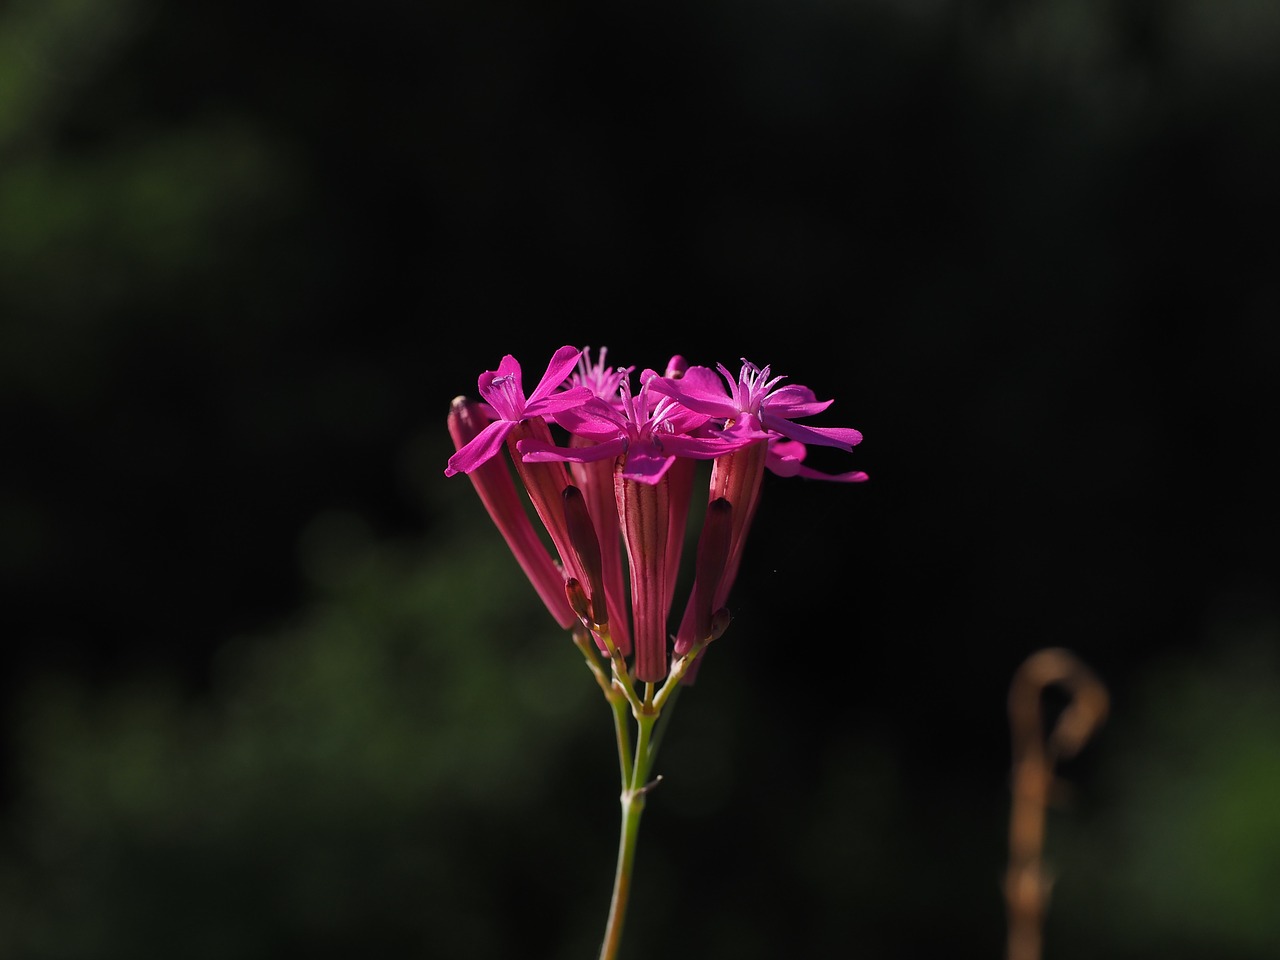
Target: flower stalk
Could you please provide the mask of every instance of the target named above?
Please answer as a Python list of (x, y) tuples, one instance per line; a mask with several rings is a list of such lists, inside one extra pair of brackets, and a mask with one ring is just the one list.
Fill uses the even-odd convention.
[[(862, 434), (850, 428), (801, 425), (793, 421), (822, 412), (832, 403), (745, 360), (736, 379), (722, 364), (713, 371), (674, 355), (662, 374), (646, 368), (633, 391), (630, 367), (606, 368), (604, 348), (592, 363), (589, 350), (565, 346), (556, 351), (536, 386), (526, 394), (521, 365), (510, 355), (477, 379), (480, 402), (459, 396), (452, 405), (448, 426), (457, 451), (450, 457), (445, 475), (466, 474), (553, 618), (570, 633), (608, 705), (614, 722), (621, 786), (618, 858), (599, 960), (618, 960), (629, 903), (641, 821), (649, 793), (661, 780), (653, 768), (679, 692), (693, 682), (707, 646), (724, 634), (731, 620), (727, 604), (760, 501), (764, 473), (845, 483), (866, 480), (861, 470), (827, 475), (804, 464), (807, 444), (851, 450)], [(670, 626), (689, 510), (696, 487), (696, 461), (712, 461), (694, 569), (694, 585), (673, 635)], [(556, 557), (533, 528), (529, 514), (540, 520)]]
[[(630, 897), (640, 825), (648, 794), (662, 781), (661, 775), (651, 777), (662, 735), (669, 720), (683, 677), (712, 636), (708, 636), (704, 642), (696, 644), (687, 652), (671, 661), (670, 672), (660, 687), (646, 682), (643, 698), (637, 694), (633, 678), (626, 673), (625, 663), (619, 668), (616, 660), (612, 686), (600, 685), (613, 710), (622, 780), (619, 840), (613, 888), (599, 960), (615, 960), (619, 953)], [(588, 656), (588, 665), (599, 681), (603, 681), (603, 674), (584, 636), (579, 645)], [(634, 748), (629, 737), (628, 708), (636, 727)], [(721, 625), (727, 623), (727, 618), (720, 618)]]

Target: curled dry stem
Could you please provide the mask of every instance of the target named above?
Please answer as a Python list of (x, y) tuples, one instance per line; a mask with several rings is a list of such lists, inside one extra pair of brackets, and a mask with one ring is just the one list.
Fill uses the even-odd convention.
[[(1052, 881), (1042, 864), (1047, 809), (1055, 789), (1055, 764), (1076, 754), (1105, 720), (1109, 706), (1108, 692), (1092, 671), (1070, 652), (1061, 648), (1046, 648), (1033, 654), (1017, 669), (1010, 687), (1009, 704), (1013, 751), (1009, 862), (1004, 885), (1008, 922), (1007, 960), (1040, 960), (1043, 922)], [(1044, 726), (1043, 696), (1048, 687), (1062, 687), (1070, 698), (1048, 733)]]

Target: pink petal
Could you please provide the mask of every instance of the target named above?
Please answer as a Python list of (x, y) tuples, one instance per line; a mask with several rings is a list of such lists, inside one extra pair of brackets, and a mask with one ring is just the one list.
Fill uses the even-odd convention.
[(734, 451), (754, 441), (766, 439), (768, 435), (755, 432), (744, 432), (740, 435), (724, 433), (718, 436), (701, 438), (676, 435), (662, 437), (662, 448), (665, 453), (696, 459), (711, 459)]
[(761, 418), (765, 426), (791, 439), (811, 444), (837, 447), (850, 451), (853, 446), (861, 442), (863, 436), (857, 429), (837, 427), (811, 427), (798, 424), (766, 412)]
[(517, 441), (517, 448), (523, 461), (527, 463), (564, 462), (588, 463), (618, 456), (626, 449), (627, 443), (626, 438), (619, 438), (584, 447), (562, 447), (534, 438), (528, 438)]
[(530, 400), (526, 410), (526, 415), (550, 415), (559, 422), (558, 417), (568, 411), (576, 409), (591, 399), (596, 399), (590, 389), (586, 387), (574, 387), (567, 390), (553, 393), (548, 396)]
[(731, 417), (737, 414), (737, 408), (728, 395), (723, 381), (717, 373), (706, 367), (690, 366), (679, 380), (656, 378), (650, 381), (649, 388), (654, 392), (673, 397), (690, 410), (711, 417)]
[(776, 457), (771, 454), (767, 463), (768, 469), (775, 474), (782, 477), (797, 477), (834, 482), (860, 482), (868, 479), (868, 475), (861, 471), (854, 471), (838, 474), (827, 474), (802, 465), (798, 459), (786, 457)]
[[(499, 366), (500, 371), (486, 371), (478, 377), (478, 389), (487, 406), (495, 412), (495, 419), (506, 420), (518, 420), (523, 416), (524, 400), (521, 390), (519, 365), (508, 355)], [(505, 362), (509, 360), (514, 364), (515, 374), (500, 372), (503, 366), (511, 367)], [(502, 383), (498, 389), (493, 388), (494, 381), (509, 377), (511, 381)]]
[(803, 467), (798, 470), (797, 475), (803, 478), (836, 482), (862, 482), (868, 480), (868, 474), (861, 471), (854, 471), (838, 474), (826, 474), (810, 468)]
[(508, 354), (503, 357), (498, 366), (497, 370), (491, 372), (491, 376), (502, 377), (511, 377), (523, 397), (522, 374), (521, 364), (513, 356)]
[(611, 439), (626, 431), (626, 419), (608, 403), (596, 397), (591, 397), (579, 405), (573, 405), (558, 413), (556, 422), (570, 432), (575, 435), (598, 441)]
[(811, 416), (822, 412), (832, 405), (833, 400), (818, 401), (813, 393), (809, 388), (796, 385), (789, 385), (780, 388), (769, 395), (767, 406), (768, 410), (787, 419)]
[(660, 482), (676, 458), (653, 449), (647, 450), (640, 446), (636, 446), (629, 451), (621, 474), (625, 479), (651, 485)]
[(798, 477), (836, 482), (860, 482), (868, 479), (868, 475), (861, 471), (853, 471), (837, 474), (827, 474), (802, 465), (802, 461), (806, 458), (807, 450), (802, 442), (788, 440), (779, 440), (771, 443), (768, 453), (767, 466), (770, 471), (781, 477)]
[(460, 473), (468, 473), (489, 460), (501, 450), (507, 436), (516, 425), (511, 421), (499, 420), (488, 424), (469, 442), (450, 457), (445, 473), (446, 477)]
[[(809, 387), (798, 384), (786, 384), (770, 392), (770, 399), (779, 399), (787, 403), (811, 403), (817, 400), (816, 395)], [(825, 402), (828, 406), (832, 401)]]
[(567, 380), (574, 369), (582, 353), (581, 349), (566, 345), (557, 350), (553, 356), (540, 382), (527, 399), (532, 402), (546, 398)]

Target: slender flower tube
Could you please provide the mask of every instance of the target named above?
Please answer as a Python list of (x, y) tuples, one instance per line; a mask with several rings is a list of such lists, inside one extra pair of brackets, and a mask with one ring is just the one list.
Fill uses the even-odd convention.
[(758, 508), (768, 447), (767, 442), (756, 442), (717, 459), (713, 465), (709, 487), (709, 499), (713, 500), (723, 497), (733, 506), (728, 560), (713, 599), (714, 609), (724, 606), (738, 573), (747, 536)]
[[(469, 477), (482, 502), (523, 570), (555, 620), (564, 628), (572, 626), (577, 620), (566, 601), (561, 570), (548, 552), (530, 520), (506, 461), (490, 459), (471, 470)], [(456, 448), (461, 449), (478, 435), (488, 422), (481, 409), (481, 405), (460, 395), (452, 403), (448, 418), (448, 428)]]
[(615, 489), (618, 512), (629, 562), (633, 616), (634, 674), (637, 680), (648, 683), (662, 680), (668, 673), (668, 660), (666, 652), (667, 588), (667, 541), (669, 529), (669, 481), (661, 474), (656, 481), (631, 479), (626, 474), (625, 464), (620, 461), (615, 474)]
[(671, 611), (677, 580), (676, 572), (680, 567), (685, 541), (685, 533), (692, 496), (697, 467), (696, 460), (677, 458), (667, 473), (669, 488), (669, 502), (666, 568), (669, 572), (667, 579), (667, 592), (665, 600), (665, 610)]
[[(769, 442), (761, 439), (716, 459), (713, 463), (709, 487), (709, 503), (724, 498), (731, 506), (727, 555), (720, 575), (711, 592), (710, 610), (714, 612), (726, 606), (727, 599), (737, 575), (747, 535), (758, 506)], [(691, 600), (687, 605), (677, 632), (677, 651), (682, 652), (704, 637), (698, 637), (696, 619), (699, 606)], [(690, 684), (696, 675), (697, 661), (684, 679)]]
[(528, 463), (518, 453), (518, 444), (528, 439), (550, 442), (550, 429), (541, 417), (531, 417), (513, 424), (507, 434), (506, 441), (517, 472), (524, 484), (530, 500), (558, 552), (566, 577), (573, 577), (585, 582), (587, 578), (580, 568), (569, 532), (564, 509), (563, 493), (570, 481), (566, 465), (560, 462)]
[(600, 544), (585, 499), (577, 486), (567, 485), (563, 492), (564, 510), (569, 539), (577, 559), (577, 565), (586, 574), (590, 593), (590, 622), (588, 626), (609, 624), (608, 606), (603, 581)]
[(695, 578), (686, 617), (690, 622), (690, 630), (677, 635), (674, 652), (676, 656), (683, 656), (695, 644), (707, 641), (713, 634), (713, 614), (724, 607), (716, 605), (716, 594), (728, 562), (732, 536), (732, 505), (727, 498), (721, 497), (709, 502), (698, 542), (695, 566)]
[[(569, 462), (570, 474), (583, 495), (600, 544), (603, 584), (608, 607), (612, 613), (610, 628), (613, 641), (623, 655), (628, 656), (632, 650), (626, 572), (622, 551), (622, 543), (614, 487), (615, 457), (587, 462)], [(570, 447), (578, 448), (591, 446), (594, 442), (575, 436), (570, 437)]]
[[(622, 381), (619, 408), (595, 397), (560, 414), (557, 421), (575, 436), (593, 442), (558, 448), (548, 438), (522, 437), (515, 446), (526, 467), (556, 462), (587, 463), (602, 460), (616, 461), (614, 491), (630, 574), (633, 646), (638, 680), (654, 683), (667, 675), (666, 626), (683, 539), (683, 530), (692, 488), (693, 466), (686, 459), (709, 459), (757, 442), (754, 437), (738, 438), (694, 435), (708, 418), (689, 411), (671, 398), (650, 399), (649, 384), (662, 378), (647, 370), (637, 395), (631, 393), (629, 381)], [(562, 550), (562, 562), (570, 565)]]
[[(584, 495), (591, 518), (599, 537), (602, 559), (604, 585), (608, 606), (612, 612), (611, 635), (615, 645), (625, 657), (631, 652), (628, 596), (613, 478), (616, 458), (615, 454), (599, 460), (568, 461), (571, 476)], [(622, 386), (629, 378), (635, 367), (610, 367), (607, 363), (608, 348), (600, 347), (593, 361), (590, 347), (584, 347), (575, 369), (564, 388), (583, 387), (601, 401), (622, 411)], [(597, 441), (571, 432), (569, 442), (570, 448), (579, 449), (595, 446)]]

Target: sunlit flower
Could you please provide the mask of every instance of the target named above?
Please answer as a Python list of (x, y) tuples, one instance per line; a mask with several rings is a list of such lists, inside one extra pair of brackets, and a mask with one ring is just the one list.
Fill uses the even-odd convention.
[(609, 367), (606, 362), (608, 347), (601, 347), (594, 362), (590, 360), (591, 348), (585, 347), (578, 361), (576, 369), (569, 377), (565, 387), (585, 387), (595, 396), (613, 405), (619, 405), (622, 386), (634, 371), (636, 367)]
[(744, 359), (737, 379), (721, 364), (717, 366), (720, 376), (707, 367), (690, 366), (679, 379), (663, 379), (653, 385), (654, 391), (679, 400), (688, 409), (723, 422), (726, 436), (762, 438), (769, 433), (805, 443), (832, 446), (849, 450), (863, 439), (856, 429), (839, 427), (814, 427), (793, 423), (796, 418), (807, 417), (824, 411), (833, 401), (818, 401), (812, 390), (801, 385), (780, 385), (785, 377), (771, 377), (768, 364), (762, 369)]
[(623, 456), (621, 476), (644, 483), (658, 483), (677, 457), (711, 459), (729, 451), (749, 440), (722, 436), (698, 436), (693, 433), (710, 418), (665, 395), (651, 402), (650, 387), (654, 382), (669, 382), (650, 372), (644, 379), (638, 393), (633, 394), (628, 379), (622, 382), (619, 408), (592, 396), (582, 405), (561, 411), (558, 422), (574, 435), (594, 441), (594, 446), (566, 448), (531, 439), (521, 440), (517, 446), (526, 463), (553, 461), (585, 462)]
[(563, 346), (554, 354), (540, 382), (528, 396), (524, 395), (521, 366), (511, 355), (504, 356), (497, 370), (484, 372), (478, 379), (478, 391), (487, 404), (485, 411), (493, 421), (449, 459), (445, 474), (467, 473), (489, 460), (501, 450), (507, 438), (522, 420), (537, 417), (554, 417), (558, 413), (580, 404), (592, 395), (587, 388), (580, 386), (561, 391), (556, 390), (566, 381), (583, 351), (571, 346)]
[[(644, 796), (658, 781), (649, 776), (675, 692), (694, 680), (709, 644), (722, 636), (732, 619), (727, 603), (761, 497), (766, 469), (783, 476), (853, 482), (867, 479), (861, 471), (825, 475), (805, 465), (806, 443), (851, 450), (863, 437), (853, 428), (798, 425), (795, 420), (824, 412), (831, 403), (744, 360), (737, 379), (725, 367), (690, 366), (681, 355), (672, 355), (663, 375), (645, 368), (635, 392), (630, 379), (636, 367), (608, 367), (605, 347), (592, 360), (590, 348), (563, 347), (555, 353), (537, 387), (526, 396), (518, 363), (510, 356), (478, 379), (481, 402), (456, 399), (448, 423), (456, 449), (445, 474), (467, 473), (505, 538), (558, 622), (572, 629), (572, 637), (613, 711), (622, 779), (622, 826), (614, 891), (600, 957), (617, 956)], [(702, 460), (711, 461), (690, 593), (674, 638), (668, 631), (697, 477)], [(531, 504), (560, 557), (558, 564), (543, 544), (525, 510)], [(628, 736), (628, 709), (636, 730), (634, 746)], [(494, 463), (504, 446), (509, 456)], [(521, 484), (528, 500), (516, 495)]]
[[(855, 428), (800, 425), (794, 421), (826, 411), (832, 401), (819, 401), (809, 388), (792, 384), (745, 360), (736, 378), (724, 367), (690, 366), (681, 355), (673, 355), (663, 375), (646, 368), (633, 390), (633, 367), (608, 366), (606, 349), (564, 347), (556, 352), (536, 388), (525, 395), (519, 365), (510, 355), (477, 381), (484, 402), (473, 405), (446, 473), (483, 471), (476, 484), (490, 509), (552, 612), (562, 623), (577, 612), (587, 626), (608, 624), (619, 652), (634, 656), (634, 677), (647, 683), (659, 681), (669, 670), (667, 633), (693, 487), (695, 460), (711, 460), (708, 505), (691, 594), (674, 638), (677, 657), (704, 643), (728, 622), (727, 603), (759, 503), (765, 469), (782, 476), (855, 482), (867, 479), (861, 470), (827, 475), (805, 464), (808, 444), (851, 450), (863, 437)], [(505, 445), (530, 502), (559, 554), (558, 566), (544, 548), (538, 553), (511, 506), (514, 500), (498, 478), (488, 463)]]

